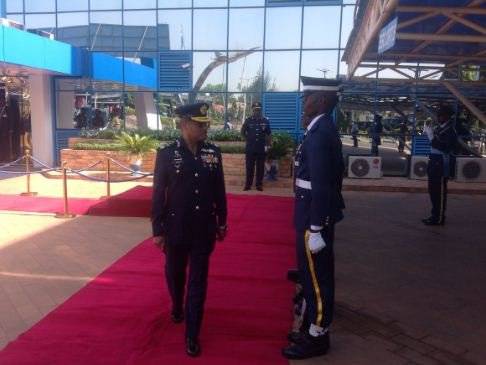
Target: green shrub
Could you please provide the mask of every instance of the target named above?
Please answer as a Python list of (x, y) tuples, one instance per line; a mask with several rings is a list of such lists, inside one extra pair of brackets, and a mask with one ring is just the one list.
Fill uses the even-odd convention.
[(240, 131), (236, 130), (228, 130), (220, 129), (218, 130), (210, 130), (208, 133), (208, 139), (212, 141), (243, 141)]
[(148, 152), (153, 151), (158, 147), (159, 143), (153, 137), (148, 135), (142, 136), (136, 133), (131, 134), (122, 131), (121, 135), (117, 136), (117, 141), (120, 146), (120, 150), (124, 151), (132, 155), (135, 155), (140, 158)]
[(121, 146), (119, 144), (115, 143), (77, 143), (73, 145), (72, 149), (75, 150), (96, 150), (115, 151), (119, 151), (121, 150)]
[(293, 138), (289, 133), (281, 131), (277, 131), (272, 133), (272, 144), (269, 150), (267, 155), (268, 159), (275, 160), (281, 159), (290, 153), (292, 153), (295, 146), (295, 142)]

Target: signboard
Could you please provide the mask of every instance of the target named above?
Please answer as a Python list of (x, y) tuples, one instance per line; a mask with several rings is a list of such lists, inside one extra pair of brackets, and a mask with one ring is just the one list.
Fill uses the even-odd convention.
[(393, 20), (384, 27), (382, 29), (379, 36), (378, 53), (382, 53), (394, 47), (396, 39), (396, 34), (398, 19), (396, 16)]

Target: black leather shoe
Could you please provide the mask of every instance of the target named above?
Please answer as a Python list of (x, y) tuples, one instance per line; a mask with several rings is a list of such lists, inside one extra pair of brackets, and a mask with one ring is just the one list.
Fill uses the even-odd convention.
[(257, 185), (256, 190), (261, 191), (263, 191), (263, 187), (262, 186), (258, 186)]
[(195, 357), (199, 356), (201, 352), (201, 348), (199, 343), (198, 340), (191, 338), (186, 338), (186, 352), (189, 356), (194, 357)]
[(328, 351), (330, 346), (330, 342), (329, 333), (325, 333), (327, 334), (317, 337), (313, 337), (308, 334), (302, 335), (302, 342), (291, 345), (287, 347), (282, 350), (282, 354), (285, 358), (290, 359), (306, 359), (319, 356), (325, 355)]
[(435, 226), (444, 225), (445, 223), (445, 217), (441, 220), (438, 219), (433, 217), (428, 217), (430, 218), (422, 219), (423, 224), (430, 226)]
[(288, 333), (287, 338), (289, 342), (296, 344), (303, 343), (305, 340), (305, 334), (301, 332), (292, 331)]
[(177, 324), (183, 322), (184, 320), (184, 316), (182, 312), (174, 311), (171, 314), (171, 318), (172, 322)]
[(245, 186), (243, 190), (243, 191), (247, 191), (251, 190), (251, 187), (249, 186)]

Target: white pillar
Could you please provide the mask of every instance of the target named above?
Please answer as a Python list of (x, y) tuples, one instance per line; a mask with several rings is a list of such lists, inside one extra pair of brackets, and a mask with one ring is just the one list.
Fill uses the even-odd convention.
[(33, 75), (29, 77), (31, 89), (31, 98), (30, 102), (31, 108), (31, 117), (33, 156), (37, 159), (50, 166), (54, 165), (54, 127), (53, 120), (54, 116), (53, 107), (53, 92), (52, 88), (51, 77), (46, 75)]
[(149, 129), (156, 130), (158, 126), (158, 119), (157, 110), (154, 102), (153, 93), (151, 92), (134, 92), (135, 96), (134, 100), (138, 127), (142, 129)]
[(56, 100), (57, 112), (56, 110), (57, 127), (61, 129), (72, 129), (74, 125), (73, 119), (74, 113), (74, 97), (75, 99), (74, 91), (63, 91), (57, 93)]

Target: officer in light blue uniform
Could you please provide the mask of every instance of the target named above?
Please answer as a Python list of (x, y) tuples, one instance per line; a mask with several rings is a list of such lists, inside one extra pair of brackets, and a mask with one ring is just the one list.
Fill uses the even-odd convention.
[(337, 95), (340, 85), (338, 80), (302, 77), (304, 96), (304, 124), (306, 131), (303, 140), (296, 153), (295, 170), (295, 214), (294, 221), (296, 232), (297, 257), (300, 281), (302, 285), (306, 306), (306, 317), (308, 323), (304, 323), (301, 335), (288, 339), (293, 343), (282, 350), (284, 358), (292, 359), (303, 359), (322, 355), (328, 352), (330, 344), (329, 328), (332, 322), (334, 306), (334, 224), (343, 219), (344, 202), (341, 192), (344, 166), (340, 136), (332, 118), (332, 113), (338, 101)]

